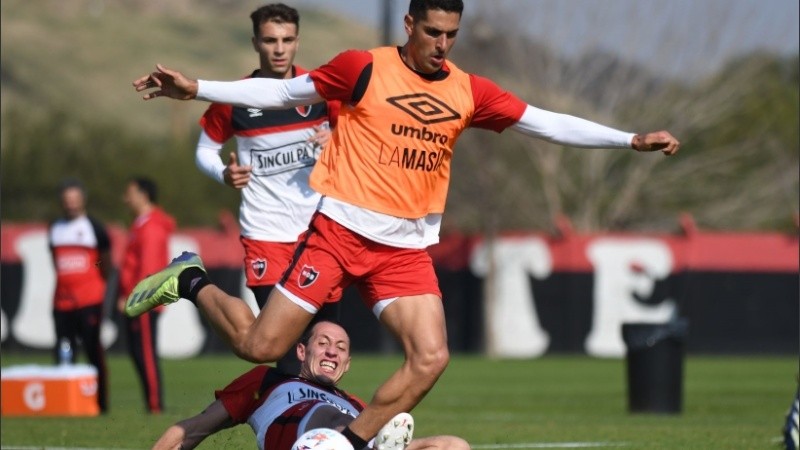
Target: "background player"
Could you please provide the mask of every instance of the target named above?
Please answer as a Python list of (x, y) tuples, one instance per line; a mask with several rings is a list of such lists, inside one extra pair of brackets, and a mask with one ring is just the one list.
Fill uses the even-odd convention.
[(60, 362), (59, 347), (65, 340), (69, 343), (74, 363), (75, 349), (84, 347), (89, 362), (97, 369), (98, 393), (98, 406), (103, 413), (108, 411), (108, 377), (105, 359), (105, 352), (100, 338), (103, 315), (103, 303), (111, 267), (110, 240), (105, 227), (101, 222), (87, 214), (86, 206), (87, 196), (84, 185), (76, 179), (62, 182), (59, 192), (63, 216), (49, 225), (48, 238), (56, 275), (56, 285), (53, 302), (53, 311), (56, 339), (54, 354), (56, 362)]
[[(339, 102), (319, 102), (311, 105), (278, 110), (266, 110), (237, 107), (215, 103), (211, 104), (200, 121), (202, 130), (196, 149), (196, 162), (201, 171), (219, 182), (241, 190), (241, 200), (239, 212), (240, 240), (245, 251), (244, 268), (246, 283), (253, 293), (259, 309), (263, 307), (272, 289), (291, 260), (297, 239), (306, 229), (321, 197), (308, 186), (308, 178), (321, 150), (330, 139), (330, 128), (338, 112)], [(251, 13), (253, 34), (252, 45), (259, 57), (259, 68), (254, 70), (247, 78), (289, 79), (308, 72), (293, 63), (299, 47), (299, 12), (284, 3), (263, 5)], [(292, 351), (278, 362), (279, 369), (296, 374), (300, 366)], [(237, 153), (231, 153), (228, 164), (223, 163), (220, 152), (230, 137), (236, 137)], [(319, 316), (335, 318), (338, 313), (338, 305), (332, 304), (320, 312)]]
[[(124, 192), (124, 201), (134, 217), (128, 233), (128, 241), (125, 251), (119, 277), (119, 308), (123, 309), (125, 299), (139, 280), (157, 271), (169, 258), (169, 239), (176, 226), (175, 220), (157, 205), (158, 195), (157, 186), (153, 180), (145, 177), (136, 177), (129, 181)], [(162, 376), (157, 351), (158, 321), (162, 308), (155, 308), (154, 310), (134, 318), (126, 318), (128, 350), (132, 358), (144, 392), (145, 406), (149, 413), (158, 414), (163, 410), (163, 393)]]

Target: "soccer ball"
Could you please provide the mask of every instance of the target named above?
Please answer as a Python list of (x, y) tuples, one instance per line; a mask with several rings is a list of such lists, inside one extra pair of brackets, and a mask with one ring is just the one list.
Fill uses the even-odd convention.
[(306, 432), (292, 445), (292, 450), (354, 450), (352, 444), (340, 433), (335, 430), (326, 428), (317, 428)]

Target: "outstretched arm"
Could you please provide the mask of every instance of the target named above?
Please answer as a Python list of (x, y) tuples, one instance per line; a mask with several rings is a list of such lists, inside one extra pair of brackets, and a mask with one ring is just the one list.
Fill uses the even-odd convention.
[(165, 432), (154, 445), (152, 450), (187, 450), (195, 448), (198, 445), (207, 437), (223, 429), (228, 428), (234, 425), (230, 417), (224, 407), (221, 401), (217, 400), (206, 408), (202, 413), (171, 426)]
[(640, 151), (661, 151), (667, 155), (672, 155), (678, 151), (680, 144), (671, 134), (665, 131), (660, 131), (641, 135), (618, 130), (570, 115), (547, 111), (528, 105), (518, 122), (511, 127), (516, 131), (551, 142), (574, 147), (589, 148), (630, 148)]
[(324, 100), (315, 89), (312, 79), (306, 74), (287, 80), (264, 78), (252, 78), (228, 82), (197, 80), (189, 78), (177, 71), (169, 69), (161, 65), (157, 65), (157, 70), (134, 81), (133, 86), (137, 92), (151, 90), (142, 97), (147, 100), (159, 97), (167, 97), (180, 100), (196, 99), (244, 107), (268, 109), (281, 109), (312, 104)]

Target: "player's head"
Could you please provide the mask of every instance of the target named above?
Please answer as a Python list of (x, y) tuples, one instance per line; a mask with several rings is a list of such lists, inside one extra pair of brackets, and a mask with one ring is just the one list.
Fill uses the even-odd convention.
[(275, 78), (288, 78), (292, 76), (292, 66), (299, 44), (299, 15), (297, 10), (281, 3), (275, 3), (262, 6), (251, 13), (253, 32), (252, 44), (260, 59), (260, 76)]
[(147, 207), (157, 203), (158, 190), (155, 182), (148, 178), (144, 177), (135, 177), (130, 180), (127, 185), (123, 197), (124, 202), (135, 214), (139, 214)]
[(59, 186), (59, 193), (62, 209), (65, 216), (71, 220), (82, 215), (85, 213), (86, 199), (86, 191), (84, 186), (79, 180), (70, 178), (62, 181)]
[(404, 60), (414, 69), (423, 73), (434, 73), (441, 69), (447, 56), (454, 45), (460, 22), (463, 6), (463, 0), (410, 0), (408, 13), (404, 20), (404, 28), (408, 36), (408, 41), (404, 48)]
[(297, 346), (297, 356), (301, 363), (300, 376), (325, 385), (335, 385), (349, 369), (350, 361), (350, 339), (345, 329), (333, 321), (323, 320), (314, 324), (305, 332)]

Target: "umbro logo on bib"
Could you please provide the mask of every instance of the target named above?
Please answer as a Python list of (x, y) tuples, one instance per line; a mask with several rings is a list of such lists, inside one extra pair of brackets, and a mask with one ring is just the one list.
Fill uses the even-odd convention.
[(255, 108), (247, 108), (247, 111), (249, 115), (249, 117), (253, 118), (254, 117), (259, 117), (263, 116), (263, 112), (261, 109)]
[(461, 115), (443, 101), (435, 97), (428, 93), (418, 93), (392, 97), (385, 99), (388, 103), (403, 111), (410, 116), (422, 124), (428, 125), (460, 119)]

